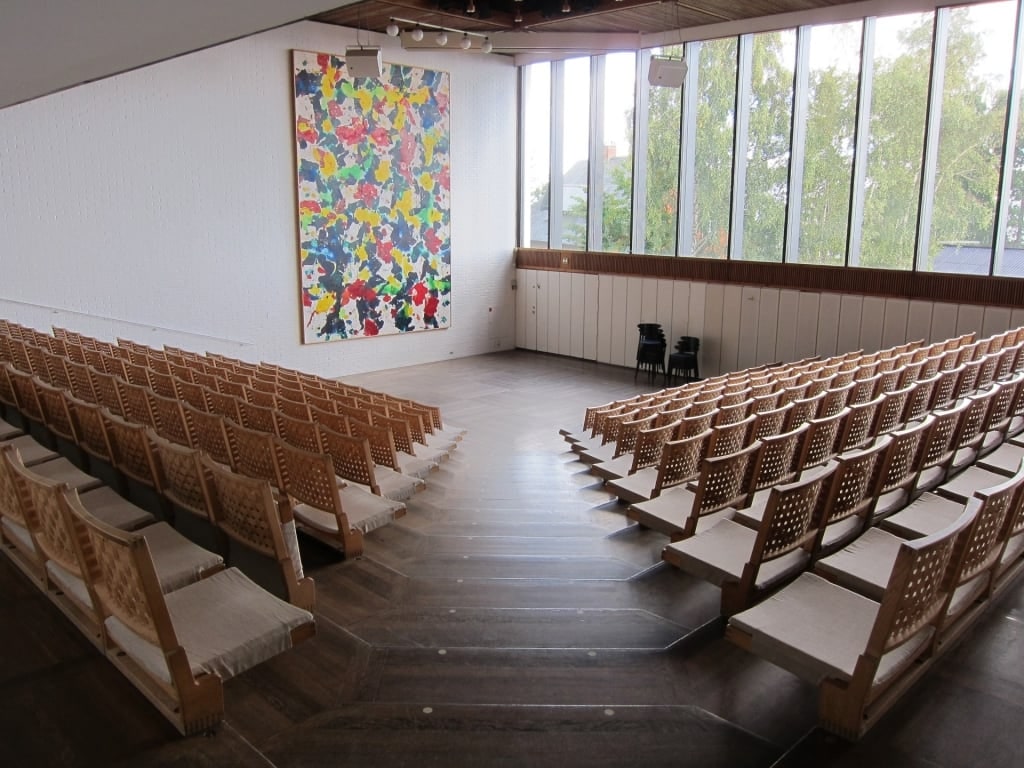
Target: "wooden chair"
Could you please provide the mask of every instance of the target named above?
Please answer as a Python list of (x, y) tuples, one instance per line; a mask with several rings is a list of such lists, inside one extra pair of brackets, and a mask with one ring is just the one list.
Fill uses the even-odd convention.
[(820, 527), (814, 550), (816, 560), (842, 548), (861, 533), (871, 516), (878, 497), (884, 458), (891, 442), (891, 436), (885, 436), (870, 448), (844, 454), (837, 459), (826, 505), (826, 516)]
[(312, 614), (273, 597), (232, 568), (164, 596), (145, 537), (113, 529), (87, 517), (79, 516), (95, 556), (95, 568), (90, 577), (103, 619), (104, 642), (109, 660), (184, 734), (198, 733), (214, 727), (225, 715), (222, 682), (316, 634)]
[[(610, 461), (592, 465), (591, 472), (607, 481), (613, 481), (632, 475), (647, 468), (654, 468), (658, 466), (664, 444), (675, 437), (679, 423), (674, 422), (658, 427), (652, 426), (640, 430), (632, 452), (618, 457)], [(650, 488), (652, 490), (657, 477), (649, 475)], [(653, 425), (653, 418), (647, 423)]]
[(117, 376), (98, 370), (94, 366), (90, 366), (88, 370), (89, 377), (95, 397), (95, 402), (116, 416), (124, 417), (125, 413), (123, 404), (119, 394), (116, 382)]
[(40, 586), (45, 584), (44, 556), (39, 550), (31, 532), (40, 528), (31, 504), (26, 503), (25, 493), (19, 486), (14, 467), (22, 464), (17, 450), (9, 446), (0, 446), (0, 542), (5, 553), (20, 570), (34, 583)]
[(734, 454), (747, 446), (751, 444), (753, 427), (757, 417), (753, 415), (749, 415), (742, 420), (725, 425), (713, 426), (708, 448), (708, 456), (716, 457)]
[(814, 396), (797, 398), (791, 401), (793, 406), (788, 419), (784, 428), (788, 431), (808, 421), (818, 418), (820, 410), (826, 396), (826, 392), (821, 392)]
[(873, 442), (876, 436), (874, 429), (877, 424), (877, 415), (885, 397), (880, 395), (872, 399), (852, 404), (845, 409), (846, 413), (837, 443), (838, 453), (864, 448)]
[[(395, 434), (389, 425), (369, 424), (357, 421), (338, 423), (346, 429), (336, 429), (330, 419), (317, 420), (320, 425), (340, 434), (349, 434), (358, 438), (364, 438), (368, 441), (374, 463), (380, 467), (388, 468), (407, 477), (424, 479), (438, 469), (438, 464), (405, 454), (400, 454), (396, 449)], [(337, 416), (337, 420), (345, 420), (344, 416)]]
[(130, 423), (102, 408), (101, 416), (109, 443), (113, 465), (121, 477), (119, 490), (123, 496), (144, 509), (162, 515), (167, 512), (159, 491), (156, 467), (154, 462), (150, 428), (144, 425)]
[[(287, 602), (309, 611), (315, 609), (315, 586), (312, 579), (305, 576), (298, 544), (294, 519), (283, 522), (280, 517), (280, 508), (269, 482), (241, 476), (204, 457), (200, 460), (200, 468), (209, 473), (211, 512), (214, 523), (235, 543), (241, 547), (271, 560), (275, 564)], [(233, 549), (229, 554), (229, 563), (245, 559), (240, 551)]]
[(869, 527), (876, 525), (883, 519), (897, 512), (911, 503), (918, 480), (934, 418), (930, 417), (918, 424), (889, 434), (891, 440), (882, 463), (880, 481), (876, 490), (877, 499), (870, 518), (864, 524)]
[(206, 453), (214, 460), (227, 466), (235, 468), (234, 447), (230, 440), (227, 425), (233, 423), (226, 421), (223, 417), (216, 414), (211, 414), (183, 403), (182, 410), (189, 431), (190, 443), (193, 447)]
[(703, 459), (697, 484), (694, 490), (682, 486), (674, 495), (671, 505), (633, 504), (627, 509), (627, 516), (641, 525), (669, 535), (671, 541), (676, 541), (690, 537), (719, 521), (732, 517), (734, 509), (745, 506), (757, 445), (751, 445), (731, 455)]
[(789, 403), (778, 408), (757, 412), (751, 433), (751, 441), (780, 434), (786, 431), (785, 426), (789, 419), (789, 414), (793, 406)]
[(962, 398), (968, 404), (959, 421), (957, 431), (953, 439), (954, 455), (948, 471), (948, 476), (953, 476), (973, 464), (978, 457), (984, 440), (987, 415), (997, 391), (994, 389)]
[[(632, 504), (642, 504), (641, 512), (659, 515), (672, 508), (679, 499), (675, 498), (675, 488), (684, 494), (683, 503), (689, 500), (682, 485), (698, 476), (701, 463), (707, 452), (707, 447), (711, 434), (710, 428), (699, 434), (668, 441), (663, 445), (657, 468), (647, 468), (609, 483), (607, 488), (618, 496), (621, 502)], [(651, 485), (652, 474), (655, 479)]]
[(793, 482), (800, 473), (799, 462), (803, 444), (809, 428), (806, 423), (791, 431), (765, 438), (760, 441), (751, 476), (747, 505), (743, 508), (737, 509), (734, 519), (738, 522), (756, 529), (761, 525), (772, 487)]
[(182, 446), (192, 446), (191, 430), (180, 401), (175, 398), (170, 398), (159, 395), (151, 390), (147, 394), (148, 404), (153, 418), (155, 431), (162, 437)]
[(835, 585), (815, 574), (805, 573), (763, 602), (730, 618), (725, 637), (743, 648), (819, 686), (819, 726), (846, 739), (858, 739), (926, 671), (937, 619), (946, 601), (945, 574), (951, 560), (956, 540), (969, 521), (965, 519), (938, 534), (902, 544), (879, 603)]
[(297, 524), (309, 534), (344, 552), (346, 559), (362, 555), (364, 535), (405, 514), (405, 506), (357, 489), (358, 493), (347, 493), (344, 504), (331, 457), (326, 454), (309, 453), (277, 441), (276, 446), (285, 488), (290, 501)]
[(818, 527), (822, 519), (831, 470), (812, 474), (797, 482), (775, 486), (770, 491), (761, 524), (755, 531), (733, 520), (722, 520), (709, 529), (690, 538), (667, 545), (662, 554), (664, 561), (722, 588), (721, 613), (726, 616), (742, 611), (795, 578), (808, 567)]
[(279, 411), (274, 414), (276, 435), (286, 442), (307, 451), (314, 452), (319, 452), (323, 450), (320, 434), (317, 422), (309, 420), (308, 416), (304, 419), (294, 418)]
[(118, 398), (122, 405), (123, 417), (128, 421), (152, 427), (156, 427), (156, 419), (149, 406), (149, 398), (151, 391), (147, 385), (137, 385), (115, 378), (114, 382), (118, 393)]
[(848, 407), (829, 417), (811, 419), (806, 422), (808, 429), (804, 439), (802, 451), (799, 461), (800, 470), (822, 465), (830, 461), (837, 455), (840, 433), (846, 418), (850, 411)]
[(345, 435), (334, 432), (321, 425), (317, 425), (320, 435), (323, 451), (331, 456), (336, 471), (341, 478), (376, 495), (398, 502), (405, 502), (426, 486), (422, 479), (404, 475), (388, 467), (378, 466), (373, 462), (369, 441), (364, 437)]

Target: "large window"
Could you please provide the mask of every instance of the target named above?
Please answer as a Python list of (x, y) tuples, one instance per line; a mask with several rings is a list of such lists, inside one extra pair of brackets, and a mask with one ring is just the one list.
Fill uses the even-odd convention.
[[(1024, 44), (1020, 37), (1021, 2), (994, 0), (922, 12), (874, 17), (688, 42), (675, 46), (590, 56), (522, 67), (522, 244), (673, 256), (1017, 276), (1024, 277)], [(650, 86), (647, 76), (650, 55), (684, 57), (688, 66), (682, 88)]]

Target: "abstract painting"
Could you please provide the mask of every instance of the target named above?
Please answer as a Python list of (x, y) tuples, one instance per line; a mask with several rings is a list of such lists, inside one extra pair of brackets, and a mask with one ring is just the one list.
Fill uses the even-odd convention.
[(328, 341), (445, 328), (450, 325), (451, 291), (449, 103), (448, 73), (385, 63), (382, 78), (351, 77), (341, 56), (293, 51), (299, 230), (304, 343)]

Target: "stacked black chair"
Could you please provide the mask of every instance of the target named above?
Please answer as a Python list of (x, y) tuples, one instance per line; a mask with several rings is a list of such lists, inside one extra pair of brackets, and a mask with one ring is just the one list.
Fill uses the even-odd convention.
[(655, 376), (659, 371), (665, 375), (665, 355), (667, 344), (664, 332), (660, 324), (656, 323), (638, 323), (639, 337), (636, 358), (635, 380), (641, 368), (647, 372), (649, 382), (653, 382)]
[(669, 378), (675, 378), (677, 372), (683, 376), (684, 380), (690, 381), (699, 379), (698, 353), (700, 344), (698, 337), (682, 336), (677, 342), (675, 346), (676, 351), (669, 355), (667, 372), (665, 378), (667, 383)]

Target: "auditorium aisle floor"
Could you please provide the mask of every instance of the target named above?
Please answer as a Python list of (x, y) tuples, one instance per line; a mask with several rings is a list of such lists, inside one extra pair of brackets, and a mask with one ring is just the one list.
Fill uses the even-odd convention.
[(227, 720), (214, 734), (183, 739), (4, 558), (0, 558), (0, 726), (5, 764), (24, 766), (390, 766), (686, 767), (902, 765), (922, 768), (1020, 764), (1019, 723), (1024, 722), (1024, 665), (1020, 664), (1024, 594), (1017, 586), (864, 740), (851, 746), (815, 730), (815, 688), (725, 642), (717, 617), (718, 591), (659, 562), (664, 536), (634, 527), (557, 434), (561, 426), (580, 426), (584, 406), (655, 388), (630, 370), (518, 351), (350, 377), (346, 381), (440, 405), (448, 422), (470, 430), (453, 456), (411, 502), (406, 517), (367, 536), (365, 557), (347, 562), (312, 541), (302, 540), (304, 560), (318, 587), (318, 637), (226, 684)]

